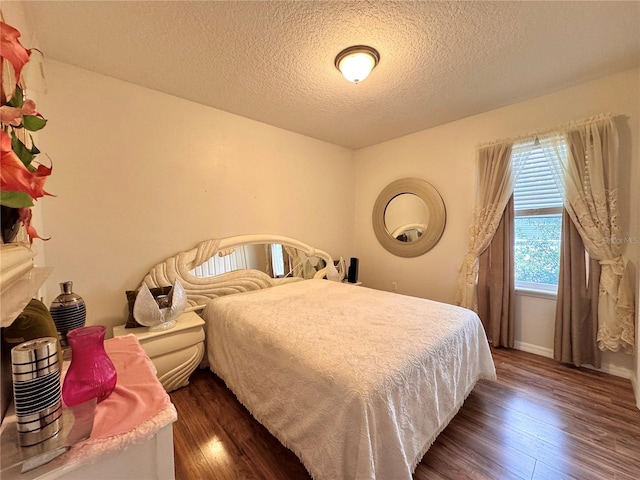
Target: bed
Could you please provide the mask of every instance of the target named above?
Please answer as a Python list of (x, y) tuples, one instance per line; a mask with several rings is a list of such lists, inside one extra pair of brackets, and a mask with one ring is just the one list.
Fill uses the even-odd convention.
[[(312, 280), (269, 281), (257, 272), (240, 270), (204, 280), (183, 276), (182, 280), (204, 308), (208, 365), (227, 385), (258, 421), (298, 456), (315, 480), (379, 479), (408, 480), (424, 454), (460, 408), (478, 380), (495, 378), (495, 370), (485, 333), (476, 314), (468, 309), (423, 299), (322, 279), (327, 273), (323, 270)], [(182, 255), (182, 267), (172, 269), (184, 273), (208, 255), (192, 251)], [(171, 270), (164, 261), (144, 279), (151, 287)], [(333, 264), (327, 253), (305, 246), (309, 252), (326, 257), (327, 264)], [(250, 288), (246, 286), (263, 283), (269, 285)]]

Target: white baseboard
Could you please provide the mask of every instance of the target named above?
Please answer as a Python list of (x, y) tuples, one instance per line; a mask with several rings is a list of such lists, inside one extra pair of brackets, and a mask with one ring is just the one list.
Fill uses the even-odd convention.
[(515, 349), (542, 356), (549, 358), (553, 358), (553, 349), (523, 342), (515, 341), (514, 346)]
[[(584, 365), (585, 368), (589, 368), (616, 376), (631, 380), (634, 385), (634, 392), (640, 409), (640, 386), (634, 383), (634, 372), (626, 368), (607, 364), (603, 364), (600, 369), (596, 369), (588, 365)], [(542, 356), (549, 358), (553, 358), (553, 349), (523, 342), (515, 341), (514, 346), (515, 349)]]
[(637, 381), (635, 377), (632, 376), (631, 381), (636, 401), (636, 405), (639, 410), (640, 410), (640, 386)]
[[(596, 369), (596, 370), (633, 381), (633, 375), (634, 377), (633, 371), (629, 370), (629, 369), (612, 365), (603, 364), (600, 369)], [(587, 365), (585, 367), (594, 369), (594, 368)]]

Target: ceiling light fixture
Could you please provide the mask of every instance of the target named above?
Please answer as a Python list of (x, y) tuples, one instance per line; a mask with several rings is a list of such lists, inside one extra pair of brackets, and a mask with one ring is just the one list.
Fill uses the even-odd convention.
[(347, 80), (356, 84), (365, 79), (379, 62), (380, 58), (378, 51), (373, 48), (368, 46), (359, 45), (349, 47), (343, 50), (336, 56), (335, 63), (336, 68), (340, 71)]

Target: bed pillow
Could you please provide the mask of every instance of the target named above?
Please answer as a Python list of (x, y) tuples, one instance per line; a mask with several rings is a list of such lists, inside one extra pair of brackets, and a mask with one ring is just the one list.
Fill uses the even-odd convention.
[[(125, 291), (127, 297), (129, 313), (127, 322), (124, 328), (134, 328), (143, 327), (143, 325), (140, 325), (135, 319), (133, 315), (133, 310), (135, 301), (138, 291)], [(161, 295), (168, 295), (172, 288), (171, 286), (164, 286), (166, 287), (151, 288), (150, 291), (153, 297), (156, 298)]]

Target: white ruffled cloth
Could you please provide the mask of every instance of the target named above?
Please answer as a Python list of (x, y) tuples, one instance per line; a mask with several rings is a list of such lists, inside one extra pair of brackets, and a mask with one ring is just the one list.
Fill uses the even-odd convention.
[(297, 455), (315, 480), (410, 479), (417, 463), (460, 408), (479, 378), (495, 379), (495, 369), (484, 331), (476, 313), (461, 307), (324, 280), (310, 280), (216, 299), (206, 307), (208, 357), (211, 369), (221, 377), (256, 418)]

